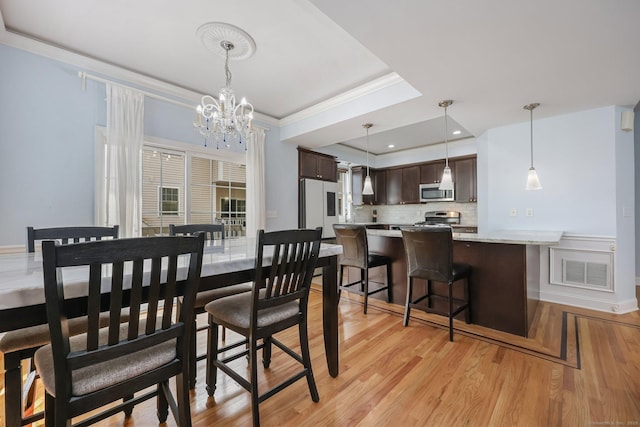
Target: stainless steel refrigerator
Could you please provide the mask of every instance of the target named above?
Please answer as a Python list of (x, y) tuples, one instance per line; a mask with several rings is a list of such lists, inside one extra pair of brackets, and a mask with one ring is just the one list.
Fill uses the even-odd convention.
[(338, 185), (336, 182), (332, 182), (310, 179), (301, 179), (299, 207), (300, 207), (301, 228), (314, 228), (319, 226), (323, 227), (322, 238), (328, 238), (335, 237), (332, 225), (338, 222), (338, 208), (337, 201)]

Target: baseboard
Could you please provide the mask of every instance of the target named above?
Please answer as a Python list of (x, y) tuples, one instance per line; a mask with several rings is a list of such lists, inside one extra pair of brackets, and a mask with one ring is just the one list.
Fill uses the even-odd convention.
[(14, 246), (0, 246), (0, 254), (23, 253), (26, 252), (26, 247), (22, 245), (16, 245)]
[(637, 297), (622, 301), (612, 301), (604, 299), (591, 298), (583, 296), (579, 296), (567, 294), (541, 291), (540, 294), (540, 299), (543, 301), (567, 305), (604, 312), (619, 314), (629, 313), (638, 310), (638, 302)]

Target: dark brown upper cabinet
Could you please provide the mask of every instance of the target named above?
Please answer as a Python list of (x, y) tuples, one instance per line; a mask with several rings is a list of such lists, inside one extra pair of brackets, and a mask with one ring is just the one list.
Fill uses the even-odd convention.
[(315, 152), (298, 147), (299, 161), (299, 178), (308, 178), (336, 182), (338, 175), (336, 157)]
[(455, 189), (454, 195), (457, 202), (477, 202), (477, 162), (476, 157), (471, 157), (469, 158), (457, 159), (451, 163)]
[(427, 163), (420, 165), (420, 183), (425, 184), (440, 183), (443, 173), (445, 166), (445, 160), (437, 161)]
[(420, 166), (411, 166), (407, 167), (386, 169), (386, 204), (390, 205), (397, 204), (402, 204), (419, 203)]

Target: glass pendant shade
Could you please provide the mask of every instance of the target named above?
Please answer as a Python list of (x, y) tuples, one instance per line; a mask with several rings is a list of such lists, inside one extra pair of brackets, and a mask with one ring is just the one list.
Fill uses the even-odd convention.
[(453, 183), (451, 170), (449, 166), (445, 166), (443, 174), (440, 184), (439, 189), (442, 190), (452, 190), (454, 189), (454, 185)]
[(538, 177), (537, 172), (533, 164), (533, 109), (537, 108), (541, 104), (537, 103), (533, 103), (524, 106), (523, 108), (530, 111), (530, 139), (531, 165), (528, 172), (527, 180), (525, 190), (539, 190), (543, 188)]
[(373, 195), (374, 193), (372, 186), (372, 184), (371, 179), (369, 175), (367, 175), (364, 182), (364, 186), (362, 192), (363, 195)]
[(453, 183), (451, 170), (448, 164), (448, 123), (447, 108), (454, 102), (451, 100), (445, 100), (437, 104), (444, 109), (445, 115), (445, 139), (444, 143), (445, 145), (445, 166), (442, 177), (440, 181), (439, 190), (454, 190), (454, 183)]
[(366, 131), (367, 157), (366, 161), (367, 165), (367, 174), (364, 181), (364, 187), (363, 185), (362, 195), (373, 195), (374, 193), (371, 180), (369, 173), (369, 129), (374, 125), (371, 123), (365, 123), (362, 125)]
[(534, 167), (530, 167), (528, 173), (526, 186), (526, 190), (538, 190), (542, 189), (542, 187), (536, 171)]

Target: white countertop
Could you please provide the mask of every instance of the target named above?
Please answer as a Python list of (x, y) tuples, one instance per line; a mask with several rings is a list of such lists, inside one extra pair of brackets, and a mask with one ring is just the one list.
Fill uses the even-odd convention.
[[(479, 233), (453, 233), (453, 239), (460, 241), (468, 241), (490, 243), (518, 244), (535, 245), (554, 245), (558, 244), (563, 235), (563, 231), (545, 231), (523, 230), (500, 230), (496, 231)], [(368, 229), (367, 234), (371, 236), (395, 237), (402, 238), (401, 230), (386, 230)]]

